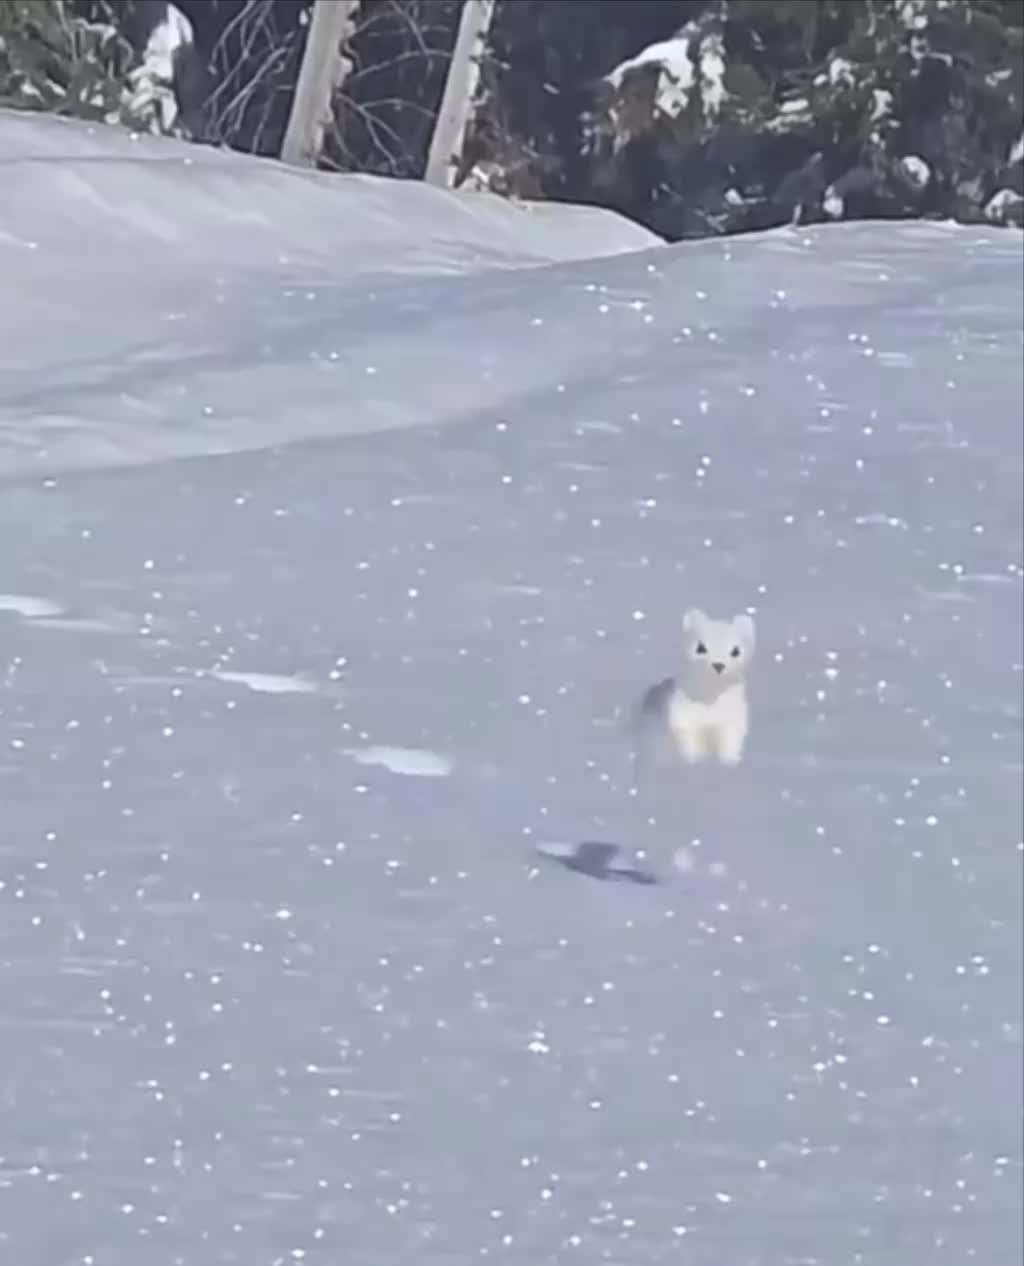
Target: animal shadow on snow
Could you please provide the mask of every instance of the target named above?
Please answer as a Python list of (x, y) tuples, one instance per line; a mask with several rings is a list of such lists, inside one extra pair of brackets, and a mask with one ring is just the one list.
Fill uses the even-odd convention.
[(539, 854), (547, 860), (562, 866), (566, 869), (599, 880), (649, 885), (658, 884), (658, 879), (651, 871), (623, 862), (621, 848), (613, 843), (601, 841), (585, 841), (566, 850), (538, 848)]

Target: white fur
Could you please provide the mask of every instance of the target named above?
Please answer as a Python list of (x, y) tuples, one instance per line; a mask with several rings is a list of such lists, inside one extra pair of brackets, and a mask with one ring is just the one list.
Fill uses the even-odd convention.
[(754, 623), (750, 616), (741, 613), (730, 620), (711, 619), (702, 610), (687, 611), (683, 623), (686, 645), (684, 669), (674, 680), (666, 702), (666, 722), (676, 749), (687, 763), (698, 763), (709, 757), (728, 765), (737, 765), (742, 758), (749, 727), (749, 716), (746, 680), (755, 645)]

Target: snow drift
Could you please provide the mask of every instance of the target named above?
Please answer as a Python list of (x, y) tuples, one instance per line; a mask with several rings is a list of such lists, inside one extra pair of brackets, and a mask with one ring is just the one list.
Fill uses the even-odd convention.
[[(403, 1262), (783, 1264), (1014, 1263), (1020, 1260), (1021, 856), (1021, 239), (942, 225), (852, 225), (666, 248), (612, 217), (557, 208), (527, 210), (418, 188), (299, 175), (249, 161), (42, 121), (2, 120), (0, 695), (1, 1256), (10, 1262), (374, 1266)], [(658, 775), (633, 794), (622, 714), (647, 684), (675, 668), (683, 609), (757, 615), (750, 746), (739, 770)], [(609, 883), (550, 863), (578, 842), (640, 850), (659, 883)]]

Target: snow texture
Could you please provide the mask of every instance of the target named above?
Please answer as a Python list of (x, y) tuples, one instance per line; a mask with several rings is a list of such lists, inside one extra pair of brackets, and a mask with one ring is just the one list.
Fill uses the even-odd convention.
[(700, 22), (688, 22), (671, 38), (653, 43), (617, 65), (604, 77), (614, 92), (620, 92), (627, 77), (640, 68), (654, 68), (658, 71), (653, 103), (654, 112), (674, 119), (690, 107), (694, 90), (698, 92), (705, 123), (713, 122), (719, 115), (727, 96), (725, 84), (726, 62), (724, 41), (718, 29), (706, 30)]
[(161, 21), (154, 26), (147, 41), (140, 64), (129, 73), (129, 85), (124, 95), (124, 107), (130, 116), (139, 119), (150, 116), (151, 131), (167, 133), (173, 127), (178, 115), (178, 105), (173, 86), (176, 60), (185, 50), (194, 49), (194, 31), (188, 19), (174, 4), (168, 3)]
[[(987, 227), (864, 223), (666, 246), (599, 212), (532, 211), (406, 184), (307, 176), (231, 156), (42, 120), (1, 119), (0, 626), (0, 1069), (0, 1261), (45, 1266), (425, 1266), (685, 1263), (689, 1266), (1015, 1266), (1021, 1258), (1021, 237)], [(662, 770), (634, 790), (624, 717), (647, 685), (678, 668), (683, 610), (753, 610), (758, 630), (750, 743), (737, 770)], [(610, 843), (659, 883), (605, 883)]]
[(643, 67), (657, 67), (658, 79), (655, 97), (655, 109), (670, 118), (676, 117), (688, 107), (695, 76), (695, 68), (692, 60), (689, 33), (682, 33), (669, 39), (650, 44), (635, 55), (622, 61), (607, 74), (606, 79), (614, 91), (619, 91), (630, 72)]

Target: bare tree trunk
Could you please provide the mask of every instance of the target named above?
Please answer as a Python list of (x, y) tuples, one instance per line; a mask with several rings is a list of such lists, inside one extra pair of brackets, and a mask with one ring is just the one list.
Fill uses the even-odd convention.
[(451, 188), (462, 150), (480, 75), (480, 60), (485, 50), (487, 37), (495, 7), (495, 0), (464, 0), (459, 26), (442, 100), (430, 147), (424, 178), (428, 183)]
[(344, 41), (349, 35), (360, 0), (316, 0), (281, 153), (284, 162), (299, 165), (315, 165), (321, 150), (324, 133), (332, 118), (332, 98), (351, 67), (340, 51)]

